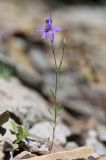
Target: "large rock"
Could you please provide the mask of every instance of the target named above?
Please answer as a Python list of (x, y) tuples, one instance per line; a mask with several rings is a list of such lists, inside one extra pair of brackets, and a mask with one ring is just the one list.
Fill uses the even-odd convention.
[(86, 140), (86, 145), (90, 145), (94, 147), (96, 153), (100, 155), (104, 155), (106, 153), (106, 149), (104, 145), (97, 139), (97, 132), (94, 130), (89, 130), (87, 139)]
[[(106, 85), (104, 84), (95, 84), (85, 85), (87, 84), (83, 82), (83, 76), (77, 72), (71, 72), (69, 71), (65, 73), (64, 72), (60, 73), (60, 78), (58, 82), (58, 87), (57, 100), (61, 102), (68, 110), (72, 111), (77, 114), (84, 115), (89, 115), (97, 117), (99, 119), (104, 121), (105, 119), (105, 115), (103, 110), (103, 106), (105, 111), (105, 101), (106, 89)], [(42, 89), (44, 94), (52, 98), (50, 92), (50, 88), (53, 89), (55, 85), (55, 73), (50, 72), (44, 75), (44, 84)], [(95, 110), (98, 110), (98, 112), (95, 112)], [(104, 107), (103, 105), (104, 103)]]
[[(32, 127), (29, 131), (30, 134), (33, 135), (38, 136), (36, 137), (47, 139), (49, 138), (51, 142), (52, 138), (52, 135), (53, 131), (52, 124), (51, 126), (50, 122), (40, 122), (42, 123), (38, 123)], [(58, 123), (60, 124), (57, 124), (55, 133), (55, 137), (54, 141), (56, 144), (60, 144), (64, 145), (66, 142), (66, 137), (70, 135), (71, 134), (71, 130), (65, 125), (62, 123)]]
[(34, 124), (35, 122), (40, 120), (44, 118), (49, 119), (51, 117), (48, 110), (48, 105), (44, 99), (35, 91), (28, 88), (22, 85), (17, 79), (13, 78), (12, 78), (8, 81), (1, 79), (0, 80), (0, 92), (1, 106), (5, 106), (9, 111), (14, 113), (15, 115), (19, 117), (22, 122), (29, 124)]
[[(87, 160), (88, 158), (88, 157), (92, 155), (94, 151), (92, 147), (86, 146), (87, 147), (83, 147), (76, 149), (74, 149), (70, 151), (59, 152), (45, 155), (31, 158), (28, 159), (31, 160), (49, 160), (53, 159), (51, 160), (55, 159), (59, 159), (60, 160), (60, 159), (75, 160), (79, 160), (77, 159), (82, 160), (80, 159), (84, 160), (82, 159)], [(26, 158), (25, 160), (27, 160)]]

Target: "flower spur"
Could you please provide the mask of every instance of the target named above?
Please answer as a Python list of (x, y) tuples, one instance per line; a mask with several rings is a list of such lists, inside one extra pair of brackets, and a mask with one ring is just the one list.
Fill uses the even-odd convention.
[(51, 42), (55, 41), (54, 40), (54, 33), (52, 32), (58, 32), (62, 30), (62, 28), (58, 27), (52, 27), (52, 18), (51, 17), (45, 21), (46, 23), (46, 27), (44, 28), (42, 28), (34, 31), (41, 32), (42, 32), (42, 39), (45, 40), (47, 38), (48, 34), (49, 34)]

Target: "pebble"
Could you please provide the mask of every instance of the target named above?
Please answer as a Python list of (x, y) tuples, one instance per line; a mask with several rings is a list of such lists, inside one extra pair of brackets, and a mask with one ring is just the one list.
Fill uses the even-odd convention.
[(26, 145), (29, 149), (30, 152), (39, 154), (43, 155), (44, 154), (48, 154), (50, 151), (50, 146), (48, 142), (49, 141), (44, 140), (40, 139), (42, 140), (39, 139), (31, 138), (28, 137), (26, 141), (25, 139), (24, 141)]
[(98, 125), (97, 127), (98, 135), (99, 138), (101, 140), (99, 141), (106, 142), (106, 127), (104, 126)]
[(74, 141), (70, 141), (72, 142), (68, 142), (65, 147), (66, 150), (70, 150), (73, 149), (78, 148), (77, 142), (76, 144)]

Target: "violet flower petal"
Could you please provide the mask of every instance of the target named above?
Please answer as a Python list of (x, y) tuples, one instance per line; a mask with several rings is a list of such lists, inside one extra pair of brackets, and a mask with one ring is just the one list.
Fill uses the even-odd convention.
[(43, 40), (45, 40), (47, 36), (47, 32), (43, 32), (42, 37)]
[(54, 30), (52, 31), (58, 32), (62, 30), (63, 29), (59, 27), (55, 27), (51, 29)]
[(49, 22), (49, 19), (47, 19), (46, 22), (46, 29), (49, 30), (51, 29), (51, 26)]
[(50, 39), (52, 43), (54, 40), (54, 35), (52, 31), (49, 31)]
[(50, 16), (49, 21), (50, 26), (52, 26), (52, 18)]

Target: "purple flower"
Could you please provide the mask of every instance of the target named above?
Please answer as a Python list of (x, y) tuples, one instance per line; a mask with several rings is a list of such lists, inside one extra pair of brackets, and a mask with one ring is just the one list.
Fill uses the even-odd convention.
[(48, 34), (50, 37), (51, 42), (55, 41), (54, 40), (54, 32), (53, 34), (54, 31), (57, 32), (61, 31), (63, 29), (59, 27), (52, 27), (52, 18), (51, 17), (45, 21), (46, 23), (46, 27), (44, 28), (38, 29), (40, 30), (36, 30), (34, 31), (42, 32), (42, 38), (44, 41), (47, 37)]

